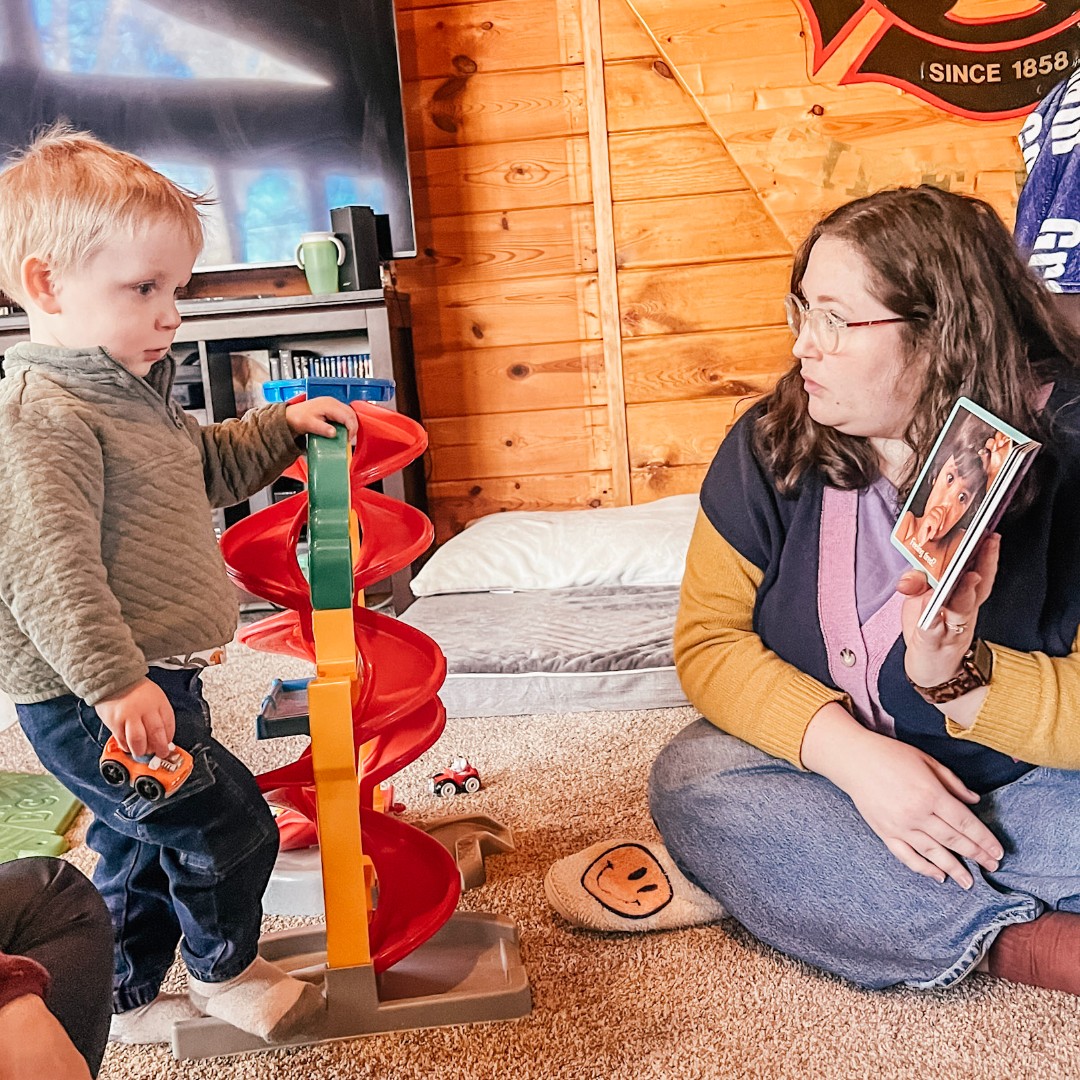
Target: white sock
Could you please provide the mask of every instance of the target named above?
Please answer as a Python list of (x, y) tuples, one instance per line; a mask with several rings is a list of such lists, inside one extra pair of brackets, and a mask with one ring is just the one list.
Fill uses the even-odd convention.
[(171, 1043), (173, 1025), (178, 1021), (196, 1018), (201, 1014), (186, 994), (159, 993), (155, 999), (147, 1004), (112, 1016), (108, 1041), (125, 1044)]
[(589, 929), (608, 931), (639, 931), (680, 928), (705, 924), (725, 918), (726, 913), (720, 902), (688, 880), (675, 865), (665, 847), (661, 843), (644, 844), (631, 840), (617, 839), (597, 843), (552, 865), (544, 879), (545, 894), (554, 910), (573, 925)]
[(231, 980), (217, 983), (202, 982), (189, 974), (189, 994), (193, 1003), (205, 1013), (268, 1041), (284, 1040), (297, 1032), (325, 1005), (321, 990), (312, 984), (293, 978), (262, 957), (257, 957), (250, 966)]

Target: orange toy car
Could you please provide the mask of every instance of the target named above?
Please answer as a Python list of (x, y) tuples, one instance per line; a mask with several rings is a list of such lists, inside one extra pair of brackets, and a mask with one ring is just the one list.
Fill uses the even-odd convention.
[(153, 755), (132, 755), (122, 749), (114, 736), (109, 736), (99, 762), (99, 771), (107, 783), (117, 787), (131, 785), (139, 796), (152, 803), (168, 798), (178, 790), (191, 774), (193, 766), (192, 755), (180, 747), (174, 747), (169, 757), (163, 758)]

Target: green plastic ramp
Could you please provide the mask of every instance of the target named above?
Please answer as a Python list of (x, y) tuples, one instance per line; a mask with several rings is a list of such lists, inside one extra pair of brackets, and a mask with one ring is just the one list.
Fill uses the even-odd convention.
[(31, 855), (58, 855), (66, 851), (69, 846), (63, 836), (80, 809), (82, 804), (54, 779), (49, 775), (0, 772), (0, 863)]

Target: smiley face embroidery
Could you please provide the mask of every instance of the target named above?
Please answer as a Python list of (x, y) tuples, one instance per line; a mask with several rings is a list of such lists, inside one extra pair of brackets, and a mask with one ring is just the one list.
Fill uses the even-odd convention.
[(581, 881), (583, 888), (606, 909), (617, 915), (632, 919), (646, 918), (662, 910), (673, 899), (673, 890), (666, 872), (649, 850), (641, 845), (629, 843), (615, 846), (602, 853), (584, 871)]

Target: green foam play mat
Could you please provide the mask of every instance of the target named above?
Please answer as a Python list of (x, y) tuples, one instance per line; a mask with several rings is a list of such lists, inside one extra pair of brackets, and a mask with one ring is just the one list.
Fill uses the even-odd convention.
[(68, 845), (63, 835), (81, 808), (81, 803), (49, 775), (0, 772), (0, 862), (33, 855), (58, 855), (67, 850)]

